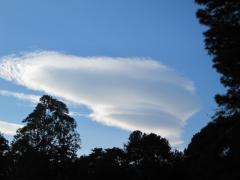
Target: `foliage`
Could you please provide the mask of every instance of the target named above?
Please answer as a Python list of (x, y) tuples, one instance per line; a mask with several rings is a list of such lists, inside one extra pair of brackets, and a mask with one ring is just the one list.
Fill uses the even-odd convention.
[(0, 135), (0, 179), (2, 180), (3, 178), (3, 180), (7, 179), (9, 168), (8, 154), (9, 150), (8, 142), (1, 133)]
[(201, 5), (201, 9), (197, 10), (197, 16), (201, 24), (203, 24), (210, 28), (204, 33), (205, 39), (205, 46), (209, 53), (213, 58), (213, 66), (218, 72), (222, 74), (221, 79), (222, 84), (227, 88), (227, 93), (224, 95), (217, 95), (216, 100), (219, 105), (224, 107), (222, 113), (227, 114), (236, 112), (240, 112), (240, 70), (239, 72), (240, 66), (240, 1), (228, 0), (196, 0), (197, 3)]
[(37, 105), (33, 112), (25, 119), (22, 121), (27, 124), (22, 128), (18, 130), (17, 134), (15, 135), (14, 140), (12, 146), (12, 150), (16, 153), (21, 155), (22, 153), (26, 152), (30, 149), (34, 149), (35, 151), (43, 153), (48, 156), (54, 160), (61, 161), (66, 159), (75, 157), (76, 153), (79, 148), (79, 135), (75, 129), (76, 127), (76, 123), (74, 119), (68, 115), (68, 110), (65, 104), (49, 96), (45, 95), (46, 96), (41, 97), (40, 101)]
[(79, 135), (76, 130), (76, 123), (74, 119), (68, 115), (69, 112), (65, 104), (55, 99), (50, 96), (45, 95), (40, 98), (40, 101), (37, 105), (33, 112), (25, 119), (22, 121), (27, 124), (22, 128), (18, 130), (14, 138), (11, 148), (11, 154), (14, 160), (14, 168), (13, 179), (44, 179), (51, 176), (60, 176), (60, 174), (64, 172), (58, 170), (65, 166), (68, 161), (73, 161), (76, 157), (76, 153), (80, 146), (79, 143), (80, 140)]
[(226, 88), (226, 93), (221, 95), (217, 94), (214, 98), (218, 104), (219, 108), (215, 114), (212, 121), (198, 133), (194, 135), (191, 142), (185, 152), (187, 165), (188, 164), (188, 173), (191, 179), (239, 179), (240, 177), (239, 169), (240, 165), (240, 143), (239, 139), (240, 135), (240, 1), (224, 0), (197, 0), (195, 1), (202, 6), (197, 12), (197, 16), (200, 22), (208, 27), (208, 30), (204, 33), (205, 39), (205, 46), (209, 53), (213, 58), (213, 66), (221, 75), (221, 82)]

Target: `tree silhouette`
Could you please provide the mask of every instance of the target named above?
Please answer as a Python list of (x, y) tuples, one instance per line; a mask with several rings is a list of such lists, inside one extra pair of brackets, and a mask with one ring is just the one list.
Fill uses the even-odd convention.
[(240, 143), (239, 139), (240, 135), (240, 1), (224, 0), (197, 0), (195, 1), (202, 6), (197, 12), (197, 16), (201, 24), (208, 26), (210, 28), (204, 33), (205, 39), (205, 46), (209, 53), (213, 58), (213, 66), (221, 75), (221, 82), (226, 88), (226, 93), (221, 95), (216, 95), (215, 99), (219, 107), (217, 111), (213, 117), (213, 121), (209, 123), (209, 124), (193, 137), (191, 142), (185, 152), (190, 171), (189, 172), (196, 179), (239, 179), (240, 177), (239, 169), (240, 165)]
[(75, 129), (76, 127), (76, 123), (74, 119), (68, 115), (68, 110), (65, 104), (49, 96), (45, 95), (40, 98), (40, 103), (38, 103), (36, 107), (32, 113), (25, 119), (22, 121), (27, 124), (22, 128), (18, 130), (17, 135), (15, 135), (13, 143), (13, 149), (18, 153), (23, 153), (30, 148), (43, 153), (50, 156), (54, 160), (61, 161), (65, 159), (76, 157), (76, 153), (79, 148), (79, 135)]
[(149, 134), (142, 133), (141, 131), (135, 131), (130, 134), (129, 140), (127, 144), (125, 144), (125, 148), (127, 155), (127, 159), (129, 164), (134, 170), (135, 175), (136, 179), (153, 179), (159, 176), (163, 177), (161, 178), (166, 178), (170, 176), (169, 171), (171, 167), (171, 159), (172, 157), (171, 148), (167, 140), (164, 138), (153, 133)]
[(85, 159), (87, 159), (87, 163), (85, 164), (88, 168), (88, 179), (94, 179), (98, 178), (107, 179), (122, 179), (125, 177), (126, 173), (126, 157), (125, 153), (122, 149), (114, 147), (110, 149), (94, 148), (92, 151)]
[(135, 131), (130, 134), (128, 143), (124, 145), (124, 149), (118, 148), (117, 147), (105, 149), (99, 148), (94, 148), (90, 154), (88, 155), (81, 156), (78, 160), (74, 162), (75, 166), (74, 172), (76, 177), (87, 179), (139, 179), (155, 179), (159, 177), (171, 179), (181, 176), (175, 176), (180, 174), (177, 169), (174, 169), (175, 165), (180, 168), (183, 157), (183, 154), (177, 151), (176, 152), (172, 152), (167, 140), (153, 133), (149, 134), (142, 133), (141, 131)]
[(133, 166), (137, 166), (141, 164), (143, 162), (152, 162), (150, 163), (159, 162), (167, 162), (167, 161), (171, 156), (171, 151), (170, 153), (171, 148), (167, 140), (166, 139), (156, 135), (157, 134), (150, 133), (152, 134), (147, 134), (143, 133), (140, 131), (135, 131), (130, 134), (129, 141), (125, 146), (130, 162)]
[(222, 84), (227, 88), (227, 93), (224, 95), (217, 95), (216, 98), (217, 103), (225, 109), (221, 112), (228, 115), (240, 111), (240, 57), (240, 2), (238, 1), (226, 0), (222, 1), (210, 0), (196, 0), (197, 3), (201, 5), (202, 8), (197, 11), (197, 16), (201, 24), (204, 24), (210, 28), (204, 33), (205, 37), (205, 46), (209, 53), (213, 58), (213, 66), (218, 72), (222, 74), (221, 79)]
[[(44, 175), (49, 175), (54, 172), (53, 168), (58, 169), (58, 177), (60, 172), (59, 168), (63, 167), (66, 162), (72, 160), (76, 157), (76, 153), (80, 146), (79, 143), (80, 139), (79, 135), (75, 129), (76, 127), (76, 123), (74, 119), (68, 115), (69, 112), (65, 104), (55, 99), (50, 96), (45, 95), (40, 98), (40, 101), (37, 105), (33, 112), (25, 119), (22, 121), (27, 124), (22, 128), (18, 130), (14, 138), (12, 145), (12, 154), (16, 160), (16, 172), (19, 172), (18, 178), (28, 179), (35, 178), (44, 179)], [(31, 171), (26, 172), (28, 167)]]
[(3, 180), (7, 179), (9, 170), (9, 166), (8, 155), (9, 149), (8, 142), (0, 132), (0, 179)]

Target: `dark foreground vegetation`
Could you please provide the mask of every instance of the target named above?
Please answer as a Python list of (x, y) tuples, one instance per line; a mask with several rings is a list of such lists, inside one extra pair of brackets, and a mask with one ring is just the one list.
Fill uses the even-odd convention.
[(221, 82), (226, 89), (225, 93), (214, 96), (219, 107), (213, 117), (211, 122), (198, 133), (194, 135), (188, 147), (182, 152), (172, 150), (167, 140), (155, 134), (145, 134), (139, 131), (132, 132), (123, 148), (111, 148), (107, 149), (97, 148), (93, 149), (89, 155), (85, 156), (77, 157), (77, 152), (80, 147), (80, 139), (79, 134), (75, 131), (76, 123), (74, 119), (69, 116), (67, 108), (65, 104), (51, 97), (46, 95), (41, 98), (39, 103), (31, 114), (24, 120), (25, 126), (18, 131), (10, 145), (4, 137), (0, 134), (0, 179), (4, 180), (8, 179), (13, 180), (34, 180), (57, 179), (61, 180), (82, 179), (137, 179), (135, 180), (170, 179), (208, 180), (212, 179), (225, 180), (236, 180), (240, 179), (240, 1), (234, 0), (195, 0), (200, 5), (201, 9), (197, 11), (197, 16), (201, 23), (210, 28), (204, 33), (206, 49), (213, 58), (213, 66), (221, 75)]

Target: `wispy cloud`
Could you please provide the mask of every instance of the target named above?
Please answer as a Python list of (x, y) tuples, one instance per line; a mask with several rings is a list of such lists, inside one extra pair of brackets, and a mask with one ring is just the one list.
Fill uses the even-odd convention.
[(89, 118), (90, 116), (89, 115), (85, 113), (81, 113), (73, 111), (70, 111), (69, 114), (70, 116), (75, 117), (80, 117)]
[(12, 97), (16, 98), (20, 100), (24, 100), (29, 101), (35, 104), (39, 102), (40, 96), (35, 95), (31, 95), (17, 92), (10, 91), (4, 90), (0, 90), (0, 96), (5, 96)]
[(91, 119), (106, 125), (113, 126), (128, 130), (134, 130), (138, 129), (148, 133), (153, 132), (168, 138), (173, 143), (179, 143), (181, 140), (180, 136), (182, 128), (186, 122), (199, 108), (194, 86), (192, 82), (175, 71), (157, 61), (151, 59), (137, 58), (122, 58), (100, 57), (81, 57), (63, 54), (55, 52), (35, 52), (19, 56), (10, 56), (2, 58), (0, 64), (0, 77), (31, 89), (39, 91), (63, 98), (71, 102), (87, 106), (92, 112), (89, 116)]
[(14, 123), (10, 123), (5, 121), (0, 121), (0, 132), (8, 135), (12, 135), (16, 134), (16, 132), (20, 127), (21, 129), (22, 125)]

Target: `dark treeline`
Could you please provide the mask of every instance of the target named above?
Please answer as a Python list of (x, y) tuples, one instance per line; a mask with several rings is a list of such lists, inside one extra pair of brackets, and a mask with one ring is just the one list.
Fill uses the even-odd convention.
[(24, 180), (37, 179), (41, 180), (49, 178), (58, 179), (74, 179), (78, 178), (95, 179), (99, 178), (110, 179), (152, 179), (158, 177), (172, 178), (180, 176), (184, 173), (180, 170), (183, 158), (183, 153), (176, 151), (173, 152), (167, 140), (155, 134), (146, 134), (139, 131), (135, 131), (130, 134), (128, 141), (123, 148), (110, 148), (108, 149), (96, 148), (88, 155), (77, 157), (77, 151), (80, 147), (80, 138), (78, 133), (75, 129), (77, 124), (74, 119), (68, 115), (68, 110), (65, 104), (47, 95), (43, 95), (33, 112), (23, 121), (26, 125), (18, 130), (10, 146), (1, 134), (0, 139), (0, 159), (1, 157), (0, 166), (0, 175), (1, 179), (15, 179)]
[(207, 180), (211, 179), (226, 180), (236, 180), (240, 179), (240, 1), (234, 0), (195, 0), (201, 6), (197, 13), (197, 17), (202, 25), (206, 25), (208, 28), (204, 35), (206, 49), (213, 59), (213, 67), (217, 72), (221, 74), (221, 82), (227, 90), (224, 94), (217, 94), (215, 97), (218, 107), (209, 124), (196, 134), (193, 137), (187, 148), (182, 152), (172, 150), (167, 140), (155, 134), (146, 134), (139, 131), (135, 131), (131, 133), (125, 145), (121, 148), (111, 148), (107, 149), (97, 148), (93, 149), (89, 155), (77, 157), (77, 152), (80, 148), (80, 136), (76, 130), (76, 122), (69, 114), (68, 110), (65, 104), (49, 96), (44, 95), (32, 113), (24, 120), (25, 126), (18, 130), (10, 145), (2, 135), (0, 135), (0, 180), (30, 180), (57, 179), (61, 180), (76, 179), (133, 179), (137, 180), (168, 179)]

